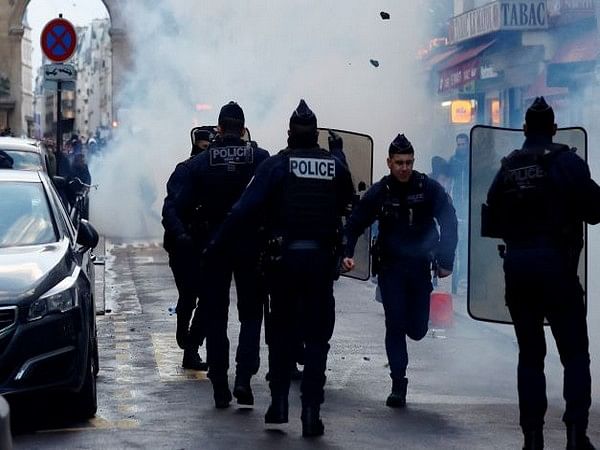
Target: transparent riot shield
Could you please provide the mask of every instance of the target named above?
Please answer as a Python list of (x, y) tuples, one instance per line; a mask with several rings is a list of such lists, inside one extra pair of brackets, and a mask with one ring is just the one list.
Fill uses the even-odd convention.
[[(477, 125), (471, 129), (470, 152), (470, 189), (469, 230), (468, 311), (470, 316), (477, 320), (501, 323), (512, 323), (508, 309), (505, 304), (504, 277), (502, 262), (498, 245), (504, 244), (501, 239), (482, 237), (481, 222), (482, 205), (486, 202), (488, 191), (501, 166), (501, 159), (516, 149), (521, 148), (524, 140), (523, 130), (490, 127)], [(558, 130), (553, 142), (564, 144), (577, 149), (578, 155), (587, 160), (587, 134), (583, 128), (565, 128)], [(579, 278), (585, 290), (586, 285), (587, 237), (584, 230), (584, 236), (586, 243), (582, 252), (579, 265)]]
[[(355, 200), (357, 201), (366, 191), (372, 185), (373, 159), (373, 141), (371, 137), (367, 135), (342, 130), (319, 128), (319, 145), (325, 149), (329, 149), (329, 143), (330, 131), (340, 137), (343, 143), (343, 153), (352, 176), (355, 192)], [(354, 258), (355, 262), (355, 269), (342, 275), (362, 280), (368, 280), (370, 276), (370, 246), (371, 232), (368, 228), (359, 239), (356, 246)]]

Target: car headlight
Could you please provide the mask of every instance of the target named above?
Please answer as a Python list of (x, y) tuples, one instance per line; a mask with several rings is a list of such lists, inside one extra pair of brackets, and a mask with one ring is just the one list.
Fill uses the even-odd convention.
[(55, 313), (63, 313), (73, 308), (76, 304), (76, 296), (73, 288), (71, 289), (57, 294), (35, 300), (29, 307), (28, 320), (36, 320), (41, 318), (48, 314)]
[(74, 273), (72, 276), (66, 278), (30, 304), (27, 317), (27, 320), (31, 321), (40, 319), (48, 314), (55, 313), (63, 313), (77, 306), (77, 288), (75, 283), (78, 275)]

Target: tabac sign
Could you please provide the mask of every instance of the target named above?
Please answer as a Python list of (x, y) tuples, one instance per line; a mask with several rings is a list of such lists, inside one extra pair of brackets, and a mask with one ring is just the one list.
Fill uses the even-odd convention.
[(451, 19), (449, 30), (449, 42), (453, 44), (494, 32), (505, 30), (528, 30), (545, 29), (548, 25), (548, 13), (546, 0), (527, 1), (523, 0), (503, 0), (490, 3), (483, 6), (466, 12)]

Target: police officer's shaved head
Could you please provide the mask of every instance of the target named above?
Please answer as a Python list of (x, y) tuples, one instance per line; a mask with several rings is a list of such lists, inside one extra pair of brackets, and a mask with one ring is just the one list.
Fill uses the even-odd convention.
[(388, 150), (389, 158), (396, 154), (405, 154), (414, 155), (414, 149), (410, 141), (406, 138), (404, 134), (398, 134), (396, 138), (392, 142), (389, 147), (389, 152)]
[(218, 124), (223, 134), (240, 134), (244, 130), (245, 122), (244, 112), (240, 106), (235, 101), (231, 101), (221, 108), (218, 119)]
[(550, 105), (545, 101), (544, 97), (537, 97), (526, 112), (525, 119), (525, 124), (524, 128), (526, 136), (535, 135), (542, 135), (553, 136), (556, 131), (554, 111)]

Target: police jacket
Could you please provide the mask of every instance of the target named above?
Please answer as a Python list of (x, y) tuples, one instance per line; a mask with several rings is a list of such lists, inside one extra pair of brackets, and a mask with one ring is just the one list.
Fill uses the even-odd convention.
[(600, 222), (600, 187), (592, 180), (587, 163), (576, 154), (574, 150), (565, 145), (552, 143), (551, 139), (540, 137), (531, 137), (526, 139), (522, 149), (516, 150), (502, 160), (502, 166), (489, 189), (487, 201), (489, 212), (487, 219), (491, 221), (498, 237), (502, 237), (509, 246), (555, 246), (581, 249), (583, 245), (583, 222), (594, 224)]
[(187, 233), (191, 233), (191, 216), (183, 214), (182, 217), (178, 217), (175, 207), (175, 198), (181, 189), (181, 186), (184, 182), (187, 170), (185, 166), (193, 156), (177, 164), (167, 183), (166, 187), (167, 195), (164, 201), (162, 211), (162, 223), (165, 230), (163, 243), (164, 249), (170, 252), (175, 250), (175, 240), (177, 236), (173, 230), (179, 224), (178, 220), (182, 223)]
[(451, 271), (453, 266), (455, 249), (457, 244), (457, 221), (455, 211), (448, 195), (439, 183), (414, 170), (408, 182), (402, 183), (391, 175), (385, 176), (368, 190), (360, 201), (347, 222), (345, 229), (347, 243), (346, 256), (352, 258), (357, 240), (367, 226), (378, 220), (379, 224), (378, 244), (381, 249), (381, 257), (385, 260), (420, 259), (435, 258), (440, 267)]
[(213, 249), (223, 244), (238, 229), (256, 228), (260, 225), (265, 226), (269, 235), (282, 237), (284, 242), (289, 242), (303, 240), (320, 242), (324, 245), (333, 245), (339, 231), (340, 220), (352, 198), (354, 191), (350, 174), (346, 166), (338, 159), (333, 157), (328, 151), (317, 147), (307, 148), (286, 149), (266, 160), (258, 169), (253, 180), (234, 207), (211, 246)]
[(163, 209), (163, 223), (166, 231), (177, 237), (191, 232), (196, 241), (208, 239), (224, 219), (232, 206), (239, 198), (253, 176), (256, 169), (269, 155), (266, 150), (250, 145), (239, 138), (226, 136), (217, 138), (207, 150), (192, 158), (182, 165), (176, 182), (172, 189), (173, 193), (167, 209)]

